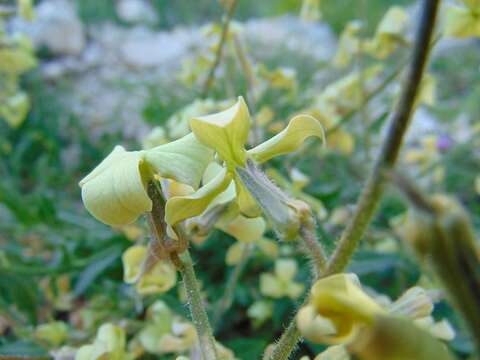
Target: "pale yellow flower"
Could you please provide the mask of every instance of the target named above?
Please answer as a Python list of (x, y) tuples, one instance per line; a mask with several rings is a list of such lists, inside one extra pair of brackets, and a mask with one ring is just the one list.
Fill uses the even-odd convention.
[(176, 270), (171, 263), (161, 260), (157, 262), (149, 269), (143, 269), (148, 255), (148, 250), (146, 246), (140, 245), (134, 245), (126, 250), (123, 255), (122, 258), (124, 269), (124, 281), (130, 284), (134, 284), (138, 293), (142, 295), (146, 295), (166, 292), (176, 284), (177, 275), (176, 274)]
[(199, 183), (206, 167), (211, 160), (212, 152), (207, 148), (198, 142), (192, 133), (180, 139), (148, 150), (136, 151), (126, 151), (122, 146), (117, 146), (93, 171), (80, 181), (79, 185), (82, 189), (82, 198), (85, 206), (92, 215), (101, 221), (109, 225), (126, 225), (136, 220), (141, 214), (151, 210), (152, 202), (147, 193), (146, 186), (148, 181), (154, 179), (154, 174), (186, 184), (196, 188)]
[(460, 1), (461, 5), (447, 5), (444, 9), (444, 31), (445, 35), (459, 38), (476, 37), (480, 37), (480, 3), (476, 0), (464, 0)]
[(320, 124), (314, 118), (304, 115), (295, 116), (283, 131), (261, 144), (249, 150), (245, 149), (251, 123), (249, 111), (243, 98), (239, 97), (237, 103), (225, 111), (207, 116), (193, 118), (190, 122), (191, 128), (197, 139), (206, 146), (212, 148), (223, 162), (223, 169), (193, 194), (186, 196), (171, 197), (167, 202), (166, 209), (166, 219), (169, 224), (173, 225), (183, 220), (197, 216), (203, 213), (216, 198), (230, 187), (233, 179), (236, 200), (240, 211), (245, 217), (258, 217), (261, 213), (259, 206), (245, 186), (245, 178), (241, 178), (247, 165), (247, 158), (259, 164), (267, 161), (273, 157), (295, 151), (309, 136), (323, 137), (323, 130)]
[(262, 273), (260, 276), (260, 292), (265, 296), (276, 298), (288, 297), (292, 299), (298, 298), (304, 292), (304, 285), (293, 280), (298, 270), (297, 263), (291, 259), (278, 259), (275, 263), (274, 273)]

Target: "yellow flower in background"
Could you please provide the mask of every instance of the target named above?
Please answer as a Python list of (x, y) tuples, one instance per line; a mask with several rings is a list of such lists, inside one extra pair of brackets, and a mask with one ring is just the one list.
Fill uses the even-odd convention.
[(320, 9), (320, 0), (303, 0), (300, 12), (300, 18), (305, 21), (317, 21), (321, 19), (322, 15)]
[(18, 15), (28, 21), (32, 21), (34, 18), (34, 14), (32, 0), (17, 0), (18, 10)]
[(328, 115), (332, 113), (341, 116), (359, 108), (362, 104), (364, 99), (364, 92), (367, 93), (372, 86), (378, 79), (378, 77), (383, 68), (382, 64), (375, 64), (359, 72), (360, 71), (354, 71), (328, 85), (321, 94), (317, 96), (312, 106), (315, 109), (321, 110), (324, 114)]
[(75, 356), (75, 360), (99, 360), (103, 359), (116, 360), (124, 360), (129, 359), (126, 350), (126, 337), (124, 329), (118, 326), (109, 323), (103, 325), (99, 328), (95, 339), (93, 343), (88, 345), (85, 345), (79, 348)]
[(211, 160), (212, 152), (207, 148), (198, 142), (192, 133), (180, 139), (148, 150), (136, 151), (127, 151), (119, 145), (89, 174), (79, 182), (82, 192), (82, 199), (87, 210), (95, 217), (106, 224), (115, 226), (128, 224), (133, 222), (142, 214), (151, 210), (152, 204), (146, 189), (147, 183), (156, 174), (162, 177), (175, 180), (193, 187), (197, 187), (206, 167)]
[(252, 321), (254, 327), (259, 327), (272, 317), (273, 311), (273, 302), (266, 300), (257, 300), (248, 308), (247, 313), (248, 316)]
[(337, 67), (342, 68), (347, 66), (351, 63), (353, 58), (361, 51), (361, 47), (362, 41), (359, 37), (359, 34), (363, 27), (361, 22), (357, 20), (353, 20), (348, 23), (344, 28), (340, 36), (336, 53), (333, 59), (333, 65)]
[(446, 5), (444, 9), (444, 32), (446, 36), (459, 37), (457, 38), (480, 37), (480, 2), (477, 0), (462, 0), (459, 5), (451, 4)]
[(35, 328), (34, 335), (35, 339), (50, 346), (55, 348), (58, 347), (66, 341), (68, 337), (68, 328), (67, 324), (62, 321), (55, 321), (39, 325)]
[(142, 147), (147, 150), (153, 148), (157, 146), (162, 145), (168, 142), (167, 134), (165, 128), (166, 127), (159, 126), (155, 126), (150, 132), (150, 133), (145, 136), (142, 142)]
[(197, 342), (197, 334), (194, 325), (177, 315), (173, 313), (171, 309), (162, 301), (158, 300), (150, 306), (147, 312), (147, 321), (145, 326), (138, 335), (139, 342), (148, 353), (160, 355), (168, 353), (182, 353), (187, 351)]
[[(294, 151), (309, 137), (313, 136), (323, 138), (323, 130), (319, 122), (310, 116), (302, 115), (294, 117), (283, 131), (261, 144), (249, 150), (245, 149), (250, 129), (251, 121), (249, 112), (246, 103), (240, 96), (237, 103), (228, 109), (219, 113), (193, 118), (190, 123), (191, 128), (197, 139), (202, 143), (215, 151), (219, 159), (223, 161), (223, 169), (212, 179), (191, 195), (174, 197), (168, 199), (166, 207), (166, 219), (169, 224), (173, 225), (183, 220), (197, 216), (204, 212), (214, 200), (228, 188), (234, 180), (235, 197), (241, 214), (248, 217), (258, 217), (261, 213), (259, 206), (250, 191), (246, 189), (245, 180), (242, 175), (249, 176), (247, 169), (247, 159), (257, 163), (262, 163), (274, 157)], [(273, 196), (271, 192), (265, 192), (261, 190), (263, 195)], [(281, 200), (275, 199), (280, 205), (280, 210), (287, 205), (281, 205)], [(287, 222), (288, 218), (283, 219)]]
[(17, 128), (22, 124), (26, 117), (30, 108), (30, 100), (27, 94), (23, 92), (17, 92), (17, 93), (7, 98), (0, 102), (0, 117), (3, 117), (9, 125), (13, 128)]
[(6, 44), (0, 48), (0, 73), (10, 75), (19, 75), (34, 68), (37, 64), (37, 60), (34, 56), (34, 52), (33, 45), (30, 39), (23, 35), (18, 35), (17, 34), (6, 39), (2, 39)]
[(407, 42), (404, 36), (408, 21), (408, 16), (405, 10), (401, 7), (397, 6), (393, 6), (385, 14), (378, 26), (374, 37), (365, 44), (365, 51), (374, 57), (380, 59), (384, 59), (393, 53), (399, 45), (406, 45)]
[(297, 263), (292, 259), (278, 259), (275, 263), (274, 273), (262, 273), (260, 276), (260, 292), (265, 296), (273, 298), (277, 298), (288, 297), (292, 299), (295, 299), (301, 296), (304, 291), (304, 285), (294, 281), (295, 276), (298, 271)]
[(142, 245), (136, 245), (127, 249), (122, 256), (124, 271), (124, 281), (129, 284), (134, 284), (138, 293), (142, 295), (146, 295), (166, 292), (172, 288), (176, 283), (177, 276), (176, 271), (173, 265), (165, 261), (158, 261), (149, 269), (144, 268), (148, 253), (147, 247)]
[(258, 67), (258, 76), (268, 82), (268, 87), (276, 89), (287, 90), (294, 91), (297, 87), (297, 78), (295, 68), (280, 67), (273, 70), (269, 70), (265, 65), (261, 64)]
[[(19, 76), (28, 71), (34, 68), (37, 64), (32, 43), (25, 35), (17, 34), (10, 35), (4, 28), (5, 23), (0, 22), (0, 34), (2, 45), (0, 48), (0, 75), (2, 79), (2, 87), (0, 93), (0, 117), (4, 119), (10, 127), (15, 128), (19, 127), (25, 119), (30, 108), (30, 100), (27, 94), (20, 90), (19, 80)], [(26, 11), (28, 6), (28, 2), (21, 1), (18, 8), (20, 12)]]

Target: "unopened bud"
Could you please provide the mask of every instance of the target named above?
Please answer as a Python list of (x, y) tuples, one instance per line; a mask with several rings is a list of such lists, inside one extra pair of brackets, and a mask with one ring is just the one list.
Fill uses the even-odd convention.
[(243, 184), (255, 200), (266, 216), (271, 222), (274, 228), (284, 240), (294, 240), (297, 236), (299, 232), (302, 218), (309, 210), (308, 205), (302, 202), (291, 199), (270, 181), (266, 175), (258, 169), (252, 161), (248, 159), (246, 168), (238, 167), (236, 170)]
[(452, 302), (462, 314), (476, 340), (477, 346), (480, 350), (480, 325), (479, 298), (480, 290), (479, 253), (475, 243), (472, 227), (468, 215), (457, 201), (444, 195), (436, 195), (427, 200), (430, 210), (414, 210), (409, 215), (406, 226), (405, 238), (411, 243), (421, 258), (432, 268), (442, 281)]

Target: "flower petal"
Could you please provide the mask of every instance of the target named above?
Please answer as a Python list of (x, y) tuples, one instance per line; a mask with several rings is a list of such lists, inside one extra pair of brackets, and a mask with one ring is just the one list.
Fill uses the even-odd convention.
[(222, 159), (228, 163), (236, 163), (243, 166), (245, 159), (245, 151), (244, 147), (247, 140), (250, 127), (250, 117), (247, 105), (242, 97), (239, 97), (237, 102), (231, 107), (224, 111), (217, 113), (205, 116), (193, 118), (190, 122), (191, 129), (200, 142), (216, 151)]
[(82, 180), (79, 184), (82, 189), (82, 198), (85, 206), (90, 213), (99, 220), (109, 225), (115, 226), (128, 224), (134, 221), (143, 213), (151, 210), (152, 203), (145, 189), (144, 179), (142, 178), (141, 167), (143, 160), (143, 152), (127, 152), (122, 146), (116, 146), (114, 150), (89, 174)]
[(203, 145), (195, 138), (194, 134), (191, 133), (175, 141), (155, 147), (155, 148), (145, 151), (145, 159), (152, 168), (162, 177), (175, 180), (193, 187), (198, 188), (199, 183), (206, 168), (212, 159), (213, 153), (210, 149)]
[(222, 224), (218, 225), (220, 229), (230, 235), (236, 239), (241, 242), (248, 243), (255, 242), (261, 238), (266, 228), (266, 224), (263, 218), (259, 217), (253, 218), (247, 218), (239, 214), (234, 220), (226, 224)]
[(167, 202), (166, 207), (166, 222), (172, 226), (179, 222), (192, 217), (200, 215), (208, 206), (213, 200), (217, 196), (227, 188), (230, 183), (232, 178), (230, 173), (228, 173), (226, 169), (223, 169), (216, 177), (192, 194), (187, 196), (179, 196), (170, 198)]
[(323, 128), (319, 122), (314, 118), (308, 115), (298, 115), (291, 120), (285, 129), (270, 139), (247, 152), (255, 161), (262, 163), (276, 156), (289, 153), (295, 151), (309, 136), (315, 136), (324, 140), (324, 133)]

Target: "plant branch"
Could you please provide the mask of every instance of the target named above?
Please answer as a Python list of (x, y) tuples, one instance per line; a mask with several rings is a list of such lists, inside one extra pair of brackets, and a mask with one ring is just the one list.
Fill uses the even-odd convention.
[(377, 159), (357, 203), (356, 210), (340, 239), (337, 247), (329, 262), (326, 275), (342, 271), (345, 269), (370, 222), (380, 201), (386, 182), (385, 172), (390, 170), (394, 167), (413, 112), (417, 94), (427, 61), (438, 8), (439, 0), (425, 0), (420, 25), (418, 29), (412, 58), (406, 80), (403, 87), (400, 99), (392, 115), (387, 133), (382, 145)]
[[(402, 90), (401, 97), (392, 115), (388, 131), (376, 162), (359, 199), (354, 216), (342, 235), (333, 256), (329, 262), (327, 270), (322, 276), (326, 276), (336, 272), (343, 271), (348, 264), (374, 213), (383, 192), (385, 184), (385, 178), (384, 171), (394, 167), (413, 109), (417, 92), (427, 61), (439, 3), (439, 0), (424, 0), (422, 15), (417, 33), (413, 55), (406, 81)], [(301, 337), (293, 318), (291, 322), (273, 350), (272, 355), (264, 357), (273, 360), (287, 360)]]
[(210, 69), (206, 79), (201, 93), (202, 97), (206, 97), (209, 92), (214, 80), (216, 70), (220, 63), (222, 58), (224, 45), (225, 45), (228, 35), (229, 27), (231, 20), (233, 17), (237, 4), (237, 0), (231, 0), (230, 5), (225, 15), (223, 23), (219, 42), (217, 46), (215, 57), (214, 61)]

